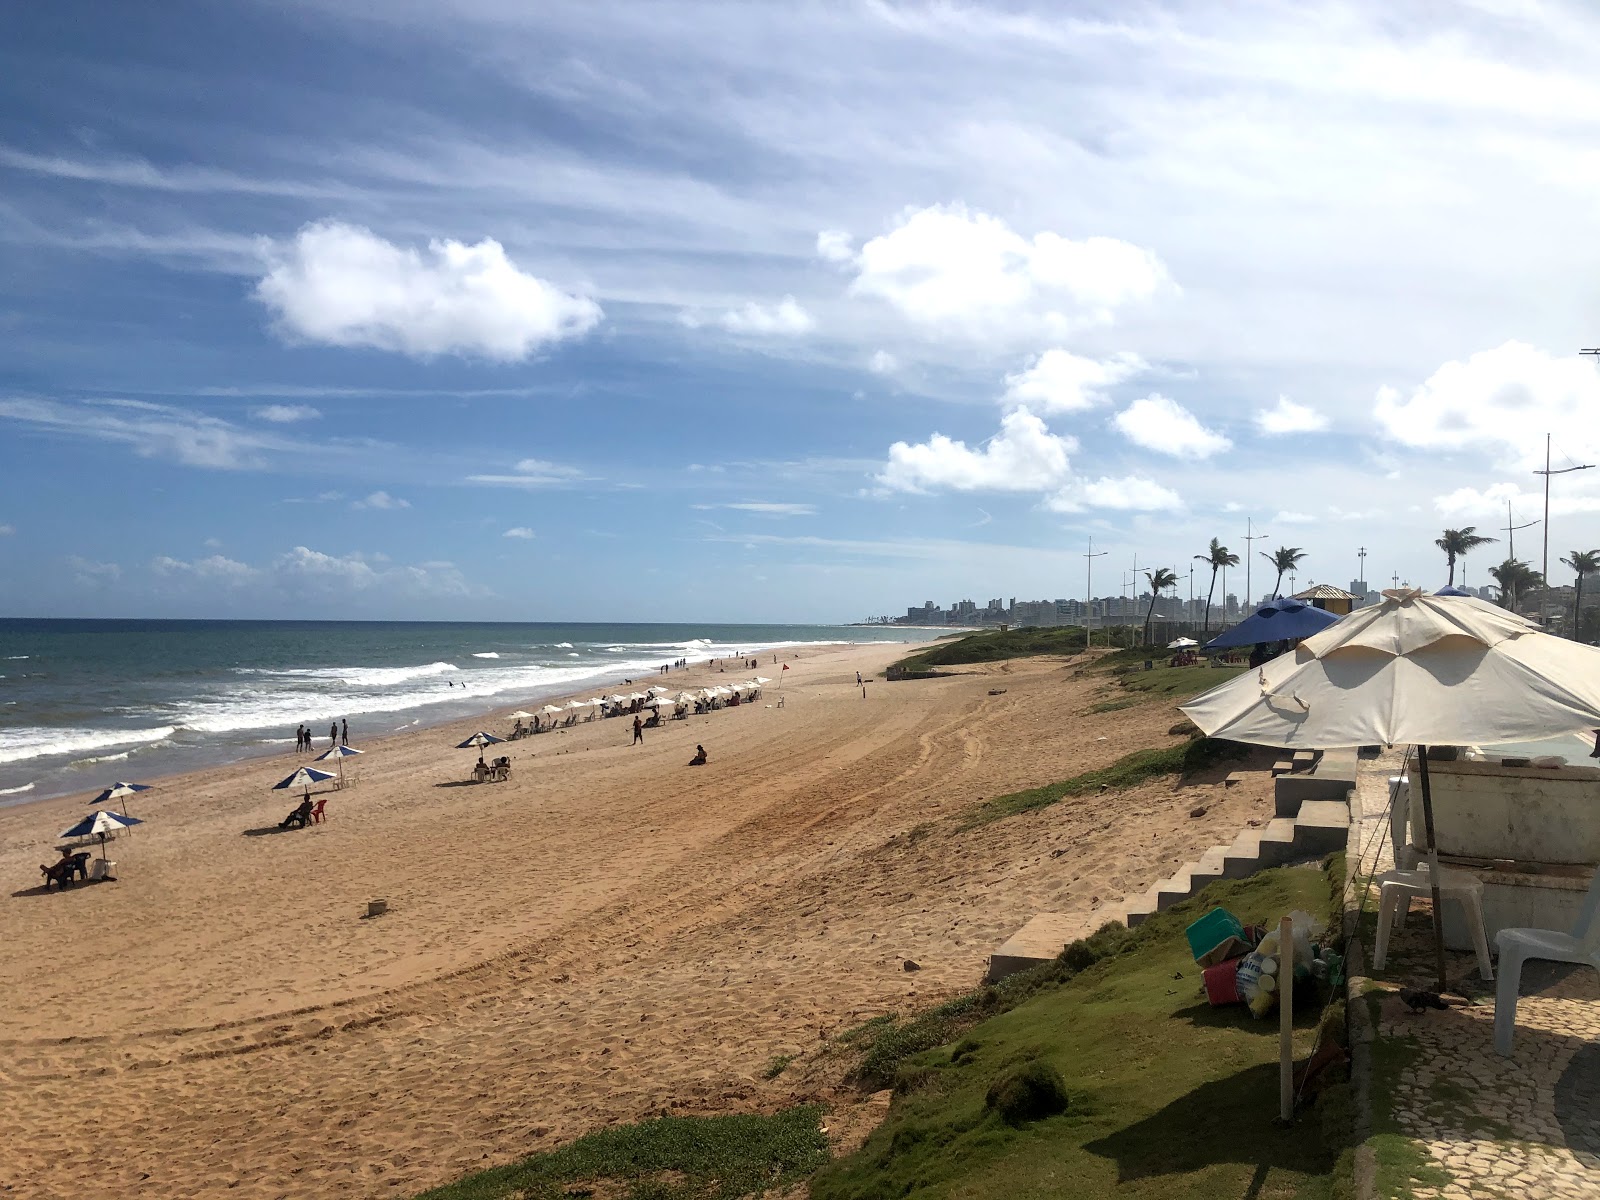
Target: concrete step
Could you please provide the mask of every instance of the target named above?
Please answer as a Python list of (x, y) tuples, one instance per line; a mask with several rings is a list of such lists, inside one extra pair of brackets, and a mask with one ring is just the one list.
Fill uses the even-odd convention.
[(1131, 900), (1125, 905), (1124, 920), (1129, 928), (1135, 928), (1158, 909), (1156, 894), (1159, 885), (1153, 885), (1147, 890)]
[(1014, 973), (1055, 959), (1069, 943), (1092, 932), (1092, 919), (1082, 915), (1042, 913), (1036, 916), (991, 955), (987, 979), (992, 982)]

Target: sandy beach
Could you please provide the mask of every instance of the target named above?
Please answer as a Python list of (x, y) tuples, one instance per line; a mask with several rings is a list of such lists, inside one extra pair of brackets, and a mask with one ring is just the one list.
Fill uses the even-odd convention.
[[(114, 847), (120, 881), (43, 894), (35, 886), (60, 829), (87, 811), (83, 795), (0, 811), (0, 994), (5, 998), (0, 1093), (9, 1135), (0, 1146), (0, 1190), (20, 1196), (402, 1196), (617, 1121), (657, 1114), (775, 1107), (817, 1090), (841, 1105), (860, 1101), (798, 1069), (765, 1082), (761, 1070), (775, 1054), (805, 1055), (847, 1024), (973, 986), (997, 944), (1038, 910), (1081, 913), (1088, 930), (1125, 896), (1269, 810), (1266, 788), (1147, 785), (960, 832), (958, 818), (981, 798), (1047, 783), (1169, 741), (1174, 712), (1160, 703), (1088, 716), (1106, 681), (1056, 659), (998, 664), (935, 680), (854, 686), (908, 652), (902, 644), (805, 650), (757, 703), (671, 723), (632, 747), (629, 719), (598, 720), (507, 745), (514, 777), (503, 785), (468, 783), (475, 754), (450, 748), (478, 726), (504, 732), (507, 719), (462, 722), (363, 744), (356, 785), (330, 796), (327, 822), (306, 831), (276, 831), (292, 800), (266, 789), (297, 762), (291, 753), (171, 781), (129, 806), (148, 822)], [(747, 677), (701, 667), (671, 675), (673, 687)], [(685, 766), (698, 742), (711, 753), (707, 767)], [(388, 914), (364, 920), (368, 900), (387, 899)], [(1188, 815), (1202, 789), (1211, 807), (1202, 818)]]

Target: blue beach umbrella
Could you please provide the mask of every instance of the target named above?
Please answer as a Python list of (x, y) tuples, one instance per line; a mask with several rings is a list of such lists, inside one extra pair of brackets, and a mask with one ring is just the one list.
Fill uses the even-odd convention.
[(143, 822), (138, 819), (113, 812), (98, 810), (62, 832), (59, 836), (64, 839), (97, 837), (100, 843), (102, 860), (105, 856), (104, 845), (109, 836)]
[(505, 740), (483, 731), (475, 733), (461, 743), (455, 748), (481, 749), (488, 745), (501, 743)]
[(286, 790), (303, 787), (307, 797), (310, 793), (310, 789), (313, 784), (334, 779), (336, 774), (307, 767), (301, 767), (288, 777), (273, 786), (271, 790)]
[(1462, 589), (1452, 586), (1448, 586), (1438, 590), (1434, 595), (1441, 596), (1470, 597), (1472, 594)]
[(1338, 615), (1294, 599), (1276, 599), (1261, 606), (1250, 616), (1208, 643), (1206, 649), (1221, 649), (1309, 637), (1339, 620)]
[(153, 789), (153, 785), (146, 785), (119, 781), (111, 785), (89, 801), (91, 805), (110, 803), (114, 801), (123, 801), (122, 806), (124, 814), (126, 813), (125, 797)]

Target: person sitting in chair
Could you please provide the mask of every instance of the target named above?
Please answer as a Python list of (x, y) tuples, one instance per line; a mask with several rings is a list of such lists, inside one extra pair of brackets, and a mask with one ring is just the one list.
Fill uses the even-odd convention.
[(309, 822), (313, 806), (308, 794), (297, 807), (280, 822), (280, 828), (305, 828)]
[(688, 765), (693, 766), (705, 765), (708, 760), (708, 755), (703, 745), (696, 744), (697, 754), (690, 760)]

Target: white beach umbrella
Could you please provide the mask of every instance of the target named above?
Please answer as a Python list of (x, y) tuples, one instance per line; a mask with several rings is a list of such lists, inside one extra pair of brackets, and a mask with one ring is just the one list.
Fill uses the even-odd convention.
[(520, 709), (508, 715), (508, 719), (525, 719), (532, 718), (534, 714)]
[(575, 710), (584, 708), (588, 706), (588, 702), (574, 699), (568, 702), (564, 707), (567, 710)]
[(758, 684), (765, 684), (771, 682), (771, 680), (765, 677), (756, 676), (754, 681)]
[(1284, 748), (1325, 748), (1410, 743), (1418, 745), (1418, 772), (1431, 875), (1439, 988), (1445, 987), (1438, 867), (1426, 747), (1535, 740), (1600, 726), (1600, 649), (1549, 635), (1512, 613), (1466, 598), (1433, 596), (1416, 589), (1385, 591), (1382, 604), (1359, 610), (1300, 643), (1298, 647), (1179, 706), (1207, 736)]
[(1178, 649), (1195, 647), (1199, 644), (1195, 639), (1184, 637), (1180, 637), (1168, 643), (1166, 648), (1171, 649)]
[(671, 689), (662, 685), (655, 685), (645, 689), (648, 693), (656, 695), (662, 695), (669, 694)]
[(538, 711), (542, 715), (559, 715), (563, 710), (555, 705), (547, 704)]

